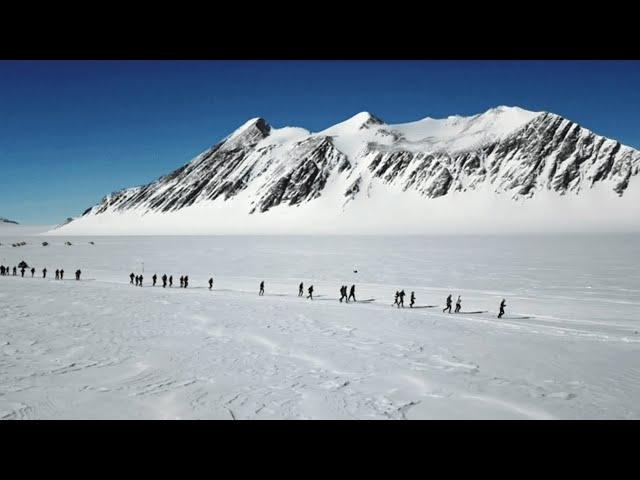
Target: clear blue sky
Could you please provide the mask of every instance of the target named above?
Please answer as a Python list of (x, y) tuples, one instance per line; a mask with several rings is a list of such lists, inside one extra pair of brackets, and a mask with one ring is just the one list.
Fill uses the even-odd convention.
[(318, 131), (366, 109), (390, 124), (411, 121), (426, 117), (476, 114), (500, 104), (556, 112), (596, 132), (637, 148), (640, 144), (640, 61), (617, 61), (309, 61), (0, 61), (0, 215), (24, 223), (59, 223), (69, 216), (76, 216), (111, 191), (148, 182), (180, 166), (254, 116), (262, 116), (275, 127), (291, 125)]

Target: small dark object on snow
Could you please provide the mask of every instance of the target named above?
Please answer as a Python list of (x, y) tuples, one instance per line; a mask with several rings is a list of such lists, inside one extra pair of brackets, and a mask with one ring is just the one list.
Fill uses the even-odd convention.
[(25, 268), (25, 269), (30, 267), (28, 265), (24, 260), (22, 261), (18, 264), (18, 268)]
[(43, 241), (42, 246), (47, 246), (50, 244), (48, 242), (44, 242)]

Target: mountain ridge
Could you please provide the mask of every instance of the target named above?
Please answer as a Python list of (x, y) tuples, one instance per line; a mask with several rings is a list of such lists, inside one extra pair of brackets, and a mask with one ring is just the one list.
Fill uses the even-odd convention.
[(186, 164), (148, 184), (112, 192), (83, 213), (83, 217), (132, 211), (142, 214), (176, 212), (195, 205), (238, 203), (250, 215), (261, 215), (276, 207), (297, 207), (329, 195), (333, 198), (337, 216), (354, 200), (381, 188), (399, 192), (415, 192), (426, 200), (477, 190), (488, 190), (494, 194), (525, 201), (546, 190), (562, 196), (572, 193), (578, 195), (601, 183), (620, 196), (624, 195), (632, 178), (640, 172), (640, 152), (618, 142), (598, 135), (574, 122), (551, 112), (532, 112), (516, 107), (498, 106), (476, 115), (465, 117), (455, 115), (442, 119), (425, 118), (404, 124), (388, 124), (369, 112), (362, 112), (317, 133), (298, 127), (273, 128), (262, 116), (250, 119), (233, 132)]

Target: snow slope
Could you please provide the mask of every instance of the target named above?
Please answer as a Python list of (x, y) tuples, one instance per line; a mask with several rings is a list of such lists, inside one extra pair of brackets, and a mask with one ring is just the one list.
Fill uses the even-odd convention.
[[(423, 233), (450, 229), (470, 232), (495, 231), (495, 210), (509, 213), (503, 228), (514, 232), (513, 221), (521, 218), (528, 223), (542, 217), (542, 228), (575, 230), (586, 224), (613, 230), (637, 229), (638, 201), (637, 175), (640, 170), (640, 152), (598, 135), (553, 113), (528, 111), (515, 107), (498, 107), (470, 117), (426, 118), (413, 123), (389, 125), (366, 111), (317, 133), (294, 127), (274, 128), (261, 118), (251, 119), (223, 140), (182, 167), (152, 183), (112, 193), (75, 220), (56, 230), (60, 234), (285, 233), (385, 233), (393, 230), (390, 225)], [(570, 214), (578, 202), (587, 213), (586, 221), (574, 221)], [(478, 225), (469, 226), (467, 210), (475, 210), (473, 218)], [(541, 213), (550, 206), (554, 214), (548, 219)], [(525, 203), (533, 213), (523, 215)]]
[[(83, 281), (0, 277), (0, 419), (47, 418), (392, 419), (468, 418), (529, 419), (580, 418), (640, 419), (639, 319), (640, 279), (634, 260), (640, 257), (638, 236), (571, 236), (521, 237), (47, 237), (48, 248), (30, 242), (20, 249), (0, 247), (0, 259), (11, 266), (24, 259), (37, 268), (83, 270)], [(153, 272), (190, 275), (190, 289), (150, 287)], [(416, 291), (417, 304), (426, 308), (399, 310), (391, 306), (394, 290)], [(358, 299), (374, 301), (345, 305), (336, 301), (339, 285), (356, 283)], [(453, 315), (442, 313), (440, 308), (447, 294), (462, 295), (463, 312), (484, 312)], [(315, 286), (315, 300), (296, 297), (298, 282)], [(145, 287), (128, 286), (128, 272), (140, 272), (144, 263)], [(499, 321), (494, 314), (502, 297), (507, 299), (507, 314)], [(266, 296), (257, 297), (259, 280), (266, 280)], [(208, 291), (205, 283), (213, 275), (214, 291)]]

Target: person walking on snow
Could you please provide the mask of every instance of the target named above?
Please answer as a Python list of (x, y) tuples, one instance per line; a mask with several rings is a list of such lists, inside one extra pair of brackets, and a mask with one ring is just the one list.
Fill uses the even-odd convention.
[(394, 304), (392, 305), (399, 305), (399, 295), (400, 295), (399, 291), (396, 291), (395, 294)]
[(130, 284), (134, 284), (134, 278), (135, 276), (133, 272), (132, 272), (129, 277), (130, 279)]
[(259, 296), (263, 296), (264, 294), (264, 281), (261, 281), (260, 285), (259, 286)]
[(170, 289), (172, 287), (173, 279), (172, 275), (170, 275), (169, 280), (169, 285)]
[(498, 316), (499, 319), (504, 315), (505, 311), (504, 310), (505, 305), (506, 307), (506, 302), (503, 298), (500, 304), (500, 310)]
[(213, 278), (210, 278), (208, 282), (209, 284), (209, 290), (211, 290), (213, 285)]
[(75, 272), (76, 280), (78, 280), (79, 282), (81, 274), (81, 270), (79, 269)]
[(405, 294), (404, 290), (401, 290), (399, 293), (399, 300), (398, 307), (399, 309), (401, 305), (403, 309), (404, 307), (404, 298)]
[(59, 280), (59, 272), (58, 268), (55, 272), (55, 279), (58, 280)]
[(355, 285), (354, 283), (351, 287), (349, 296), (347, 300), (353, 298), (353, 301), (356, 302), (355, 291)]
[(303, 283), (302, 281), (299, 285), (299, 291), (298, 295), (299, 297), (303, 296)]
[(62, 268), (60, 271), (60, 280), (63, 280), (64, 271)]
[(342, 304), (343, 299), (347, 300), (348, 303), (346, 291), (346, 286), (342, 285), (340, 289), (340, 295), (341, 293), (340, 301)]
[(461, 308), (461, 296), (458, 296), (456, 303), (455, 313), (459, 313)]
[(139, 277), (139, 286), (142, 287), (143, 285), (143, 277), (142, 273)]
[(153, 277), (152, 275), (152, 286), (156, 287), (157, 278), (157, 274), (154, 273)]
[(31, 269), (31, 277), (33, 278), (35, 273), (35, 269), (33, 266)]
[(413, 306), (415, 303), (415, 295), (414, 291), (411, 292), (410, 301), (410, 308), (413, 308)]
[(307, 298), (311, 299), (312, 301), (313, 297), (312, 299), (313, 289), (313, 285), (311, 285), (308, 289), (308, 294)]
[(46, 278), (47, 269), (45, 267), (42, 271), (43, 277), (42, 277), (43, 279)]
[(21, 269), (21, 277), (24, 277), (25, 269), (23, 266)]
[(166, 274), (163, 274), (162, 278), (163, 284), (163, 288), (166, 288), (167, 284), (167, 278)]
[(448, 310), (449, 313), (451, 313), (451, 310), (452, 296), (450, 293), (446, 300), (446, 306), (443, 310), (443, 313)]
[(187, 288), (188, 286), (188, 276), (185, 275), (184, 280), (184, 288)]
[(180, 288), (183, 288), (184, 286), (184, 276), (181, 276), (180, 279)]

